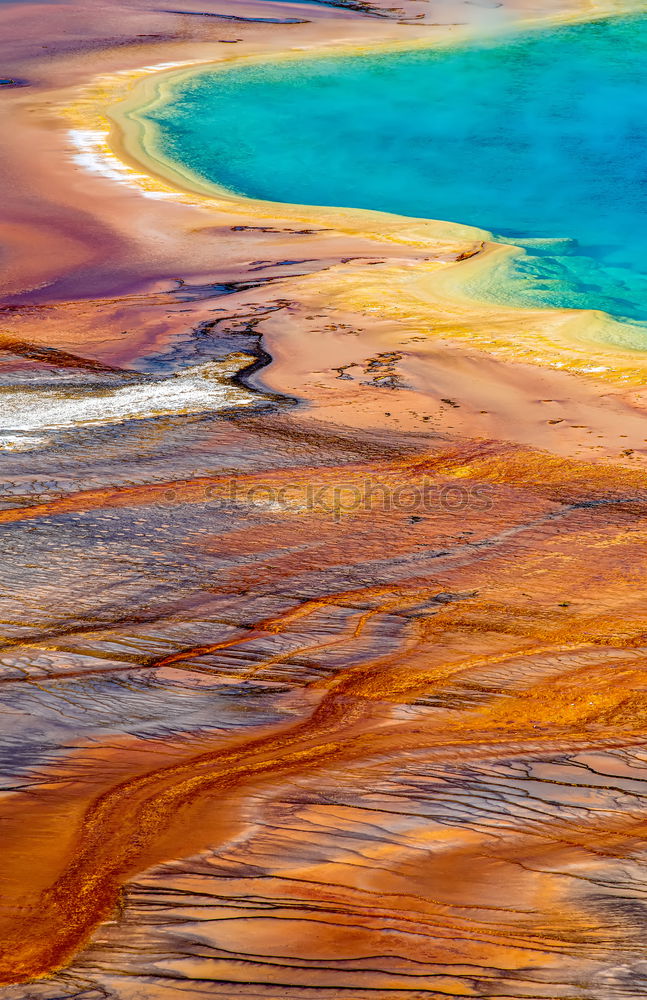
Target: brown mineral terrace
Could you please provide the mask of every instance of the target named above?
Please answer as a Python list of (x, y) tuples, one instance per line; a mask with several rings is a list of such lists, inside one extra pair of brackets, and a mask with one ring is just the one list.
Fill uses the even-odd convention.
[(622, 348), (622, 327), (601, 313), (497, 307), (468, 294), (483, 273), (495, 277), (511, 250), (454, 221), (404, 219), (378, 213), (259, 203), (199, 184), (157, 155), (135, 112), (197, 64), (398, 46), (449, 44), (470, 32), (612, 15), (638, 7), (524, 0), (491, 7), (431, 0), (329, 6), (265, 0), (213, 0), (164, 6), (110, 2), (0, 3), (0, 88), (2, 127), (0, 406), (2, 572), (0, 798), (0, 1000), (169, 1000), (202, 996), (256, 1000), (438, 1000), (449, 997), (518, 1000), (626, 1000), (645, 995), (645, 838), (647, 831), (647, 561), (647, 353)]

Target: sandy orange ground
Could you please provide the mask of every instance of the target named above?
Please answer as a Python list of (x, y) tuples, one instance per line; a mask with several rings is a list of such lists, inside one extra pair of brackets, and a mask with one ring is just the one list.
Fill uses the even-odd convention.
[(138, 100), (146, 67), (332, 45), (435, 43), (469, 28), (614, 11), (534, 0), (493, 9), (410, 0), (401, 7), (348, 10), (247, 0), (187, 4), (180, 13), (133, 3), (0, 4), (0, 73), (25, 85), (2, 88), (3, 144), (0, 225), (4, 287), (0, 333), (3, 570), (0, 956), (2, 999), (222, 997), (369, 1000), (456, 997), (612, 1000), (644, 996), (647, 614), (644, 607), (647, 479), (644, 354), (608, 346), (604, 316), (486, 306), (463, 294), (467, 277), (498, 259), (485, 234), (421, 220), (266, 206), (194, 191), (146, 159), (120, 125), (119, 99)]

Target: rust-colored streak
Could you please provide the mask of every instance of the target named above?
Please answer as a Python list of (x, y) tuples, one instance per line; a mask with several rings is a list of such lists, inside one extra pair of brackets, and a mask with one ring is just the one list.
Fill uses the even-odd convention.
[[(314, 711), (295, 724), (231, 745), (226, 741), (196, 754), (181, 753), (179, 761), (131, 775), (92, 797), (93, 779), (74, 810), (87, 801), (64, 852), (50, 858), (53, 882), (28, 900), (29, 870), (14, 873), (17, 910), (26, 909), (26, 920), (16, 919), (9, 888), (4, 897), (10, 920), (2, 935), (7, 947), (1, 973), (5, 982), (20, 982), (66, 964), (98, 923), (112, 912), (119, 886), (135, 872), (168, 856), (174, 849), (211, 844), (223, 820), (206, 824), (199, 837), (186, 836), (190, 814), (215, 796), (230, 802), (246, 789), (309, 774), (315, 768), (327, 770), (407, 751), (430, 751), (444, 760), (507, 756), (513, 745), (517, 754), (575, 751), (591, 744), (607, 748), (640, 745), (647, 730), (647, 675), (633, 659), (611, 671), (589, 666), (559, 672), (492, 703), (457, 715), (443, 713), (430, 725), (393, 722), (387, 706), (440, 692), (457, 679), (511, 663), (550, 663), (551, 655), (567, 658), (594, 650), (605, 637), (569, 614), (552, 641), (538, 646), (522, 620), (507, 622), (508, 651), (446, 661), (434, 653), (433, 640), (448, 632), (472, 628), (480, 615), (495, 629), (497, 608), (470, 597), (456, 605), (437, 603), (442, 594), (436, 587), (366, 588), (310, 601), (260, 623), (244, 636), (218, 644), (199, 646), (156, 661), (159, 669), (251, 642), (260, 635), (280, 636), (332, 606), (353, 611), (347, 630), (333, 642), (357, 644), (374, 620), (394, 615), (411, 615), (398, 649), (343, 671), (326, 684)], [(641, 835), (645, 820), (620, 816), (612, 820), (554, 834), (562, 843), (603, 851)], [(53, 825), (69, 806), (64, 792), (18, 808), (19, 826), (16, 830), (13, 801), (6, 816), (20, 843), (8, 845), (25, 858), (30, 856), (30, 822), (49, 814)], [(272, 668), (276, 656), (255, 665), (254, 673)], [(316, 645), (291, 651), (293, 658), (321, 648)], [(645, 623), (637, 621), (633, 628), (641, 633)], [(128, 761), (128, 746), (120, 752)], [(322, 683), (314, 682), (313, 695)]]
[[(483, 234), (450, 224), (343, 210), (269, 205), (174, 190), (126, 128), (119, 110), (159, 81), (150, 68), (332, 47), (353, 54), (371, 45), (444, 44), (475, 18), (471, 0), (455, 0), (449, 31), (416, 1), (307, 7), (309, 16), (275, 24), (261, 0), (224, 0), (222, 12), (153, 10), (142, 0), (69, 0), (64, 4), (0, 4), (1, 72), (22, 85), (2, 88), (3, 182), (12, 196), (0, 205), (6, 296), (0, 304), (0, 405), (2, 578), (0, 590), (0, 1000), (339, 1000), (483, 998), (518, 1000), (631, 1000), (644, 995), (647, 684), (647, 425), (643, 352), (621, 348), (602, 314), (510, 308), (476, 301), (460, 289), (507, 253)], [(591, 17), (591, 4), (504, 0), (504, 20)]]

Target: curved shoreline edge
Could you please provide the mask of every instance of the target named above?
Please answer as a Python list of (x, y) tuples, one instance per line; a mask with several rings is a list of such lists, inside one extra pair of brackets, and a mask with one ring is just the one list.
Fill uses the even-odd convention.
[[(430, 315), (440, 304), (445, 313), (453, 307), (460, 319), (478, 320), (484, 335), (475, 337), (474, 346), (481, 349), (492, 341), (492, 326), (514, 319), (537, 332), (543, 327), (548, 338), (543, 346), (533, 337), (504, 346), (498, 343), (495, 353), (609, 381), (643, 385), (647, 374), (647, 352), (635, 347), (635, 338), (645, 338), (645, 328), (596, 310), (518, 305), (478, 296), (479, 287), (505, 285), (510, 258), (524, 255), (524, 249), (493, 240), (492, 234), (480, 228), (449, 221), (401, 216), (367, 209), (310, 206), (257, 200), (204, 180), (165, 155), (159, 148), (155, 126), (142, 115), (148, 109), (171, 100), (174, 87), (189, 76), (237, 66), (280, 61), (303, 61), (333, 55), (349, 57), (378, 50), (405, 51), (453, 45), (477, 36), (475, 30), (450, 31), (445, 28), (413, 38), (326, 43), (149, 66), (98, 77), (81, 89), (77, 100), (58, 109), (71, 124), (70, 137), (78, 150), (93, 147), (90, 153), (77, 154), (81, 163), (92, 160), (92, 168), (136, 187), (152, 198), (170, 199), (242, 218), (250, 222), (281, 220), (332, 229), (341, 235), (360, 236), (380, 243), (427, 250), (437, 258), (433, 267), (421, 267), (418, 288), (411, 287), (411, 266), (404, 275), (414, 314), (425, 308)], [(626, 3), (574, 13), (518, 21), (510, 31), (547, 30), (565, 25), (624, 16), (632, 12)], [(349, 282), (338, 270), (335, 281), (340, 292)], [(352, 300), (359, 309), (362, 305), (354, 286)], [(402, 316), (402, 299), (397, 312)], [(596, 355), (591, 363), (591, 347)]]
[[(354, 997), (487, 994), (533, 998), (624, 995), (644, 979), (644, 924), (638, 907), (647, 820), (647, 611), (647, 354), (594, 339), (623, 331), (602, 314), (496, 305), (466, 294), (522, 250), (491, 242), (482, 230), (373, 212), (254, 203), (222, 191), (192, 192), (140, 148), (140, 132), (116, 120), (128, 102), (221, 53), (272, 50), (296, 38), (322, 47), (328, 33), (420, 34), (423, 27), (317, 22), (296, 30), (255, 26), (240, 46), (213, 44), (227, 25), (205, 35), (145, 6), (122, 25), (125, 9), (73, 1), (61, 7), (65, 31), (52, 60), (45, 6), (28, 22), (43, 83), (8, 95), (7, 149), (18, 196), (5, 209), (2, 261), (13, 269), (12, 296), (3, 311), (5, 399), (19, 394), (31, 411), (41, 389), (68, 408), (88, 400), (109, 410), (111, 388), (153, 386), (150, 420), (75, 428), (27, 453), (8, 456), (1, 522), (7, 539), (2, 685), (7, 732), (0, 811), (3, 845), (0, 983), (16, 983), (4, 1000), (166, 1000)], [(205, 361), (212, 375), (280, 402), (192, 414), (176, 394), (171, 414), (162, 412), (155, 388)], [(69, 53), (72, 8), (89, 43), (75, 63)], [(139, 30), (169, 32), (157, 48)], [(325, 217), (327, 232), (299, 226)]]

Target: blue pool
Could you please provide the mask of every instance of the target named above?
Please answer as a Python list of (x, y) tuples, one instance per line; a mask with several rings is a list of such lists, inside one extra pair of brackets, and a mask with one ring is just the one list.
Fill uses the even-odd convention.
[(157, 145), (166, 156), (190, 167), (198, 175), (251, 197), (294, 203), (376, 209), (411, 216), (443, 219), (480, 226), (528, 250), (513, 265), (503, 291), (493, 292), (520, 304), (599, 308), (623, 319), (647, 322), (647, 126), (646, 18), (642, 16), (486, 38), (448, 48), (337, 57), (204, 70), (177, 82), (172, 101), (145, 112), (156, 123)]

